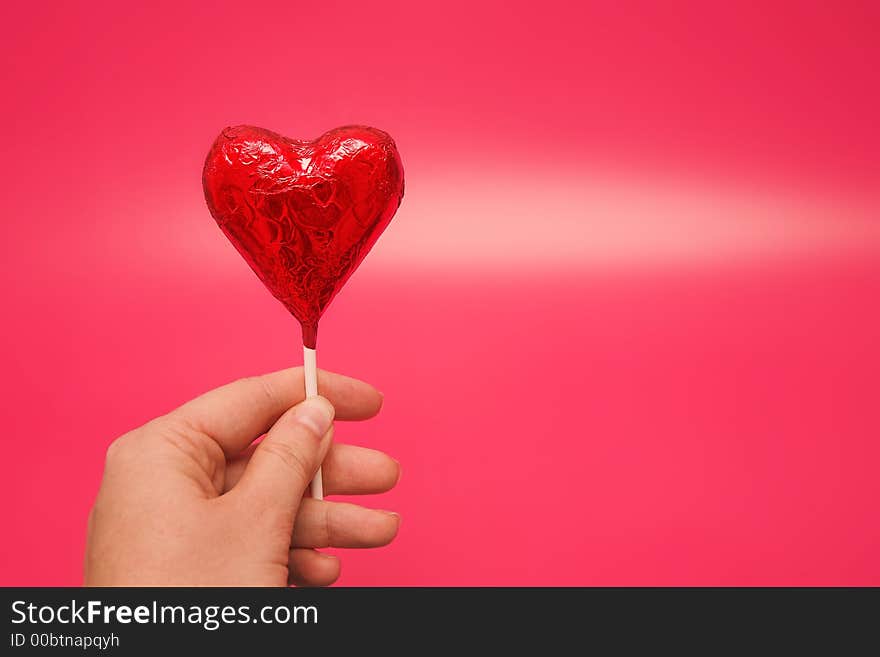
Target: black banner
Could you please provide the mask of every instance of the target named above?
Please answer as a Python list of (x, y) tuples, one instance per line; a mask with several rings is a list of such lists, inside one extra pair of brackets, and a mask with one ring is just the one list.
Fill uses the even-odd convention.
[(2, 590), (5, 630), (3, 655), (45, 651), (129, 654), (198, 648), (200, 654), (249, 654), (256, 648), (272, 647), (299, 655), (308, 646), (327, 656), (352, 648), (364, 653), (417, 654), (436, 648), (469, 650), (474, 644), (549, 652), (589, 652), (591, 647), (627, 649), (700, 647), (711, 651), (720, 648), (789, 650), (796, 646), (839, 652), (844, 643), (876, 649), (880, 594), (877, 589), (614, 589), (413, 588), (403, 589), (87, 589), (11, 588)]

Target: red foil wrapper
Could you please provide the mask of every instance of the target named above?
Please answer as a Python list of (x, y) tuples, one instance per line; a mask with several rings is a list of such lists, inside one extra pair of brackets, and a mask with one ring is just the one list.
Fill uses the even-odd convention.
[(208, 208), (222, 230), (266, 286), (302, 324), (304, 346), (315, 348), (319, 318), (390, 222), (404, 195), (403, 165), (391, 136), (377, 129), (361, 126), (348, 126), (332, 130), (313, 141), (294, 140), (257, 127), (239, 126), (224, 129), (210, 148), (203, 171), (203, 185)]

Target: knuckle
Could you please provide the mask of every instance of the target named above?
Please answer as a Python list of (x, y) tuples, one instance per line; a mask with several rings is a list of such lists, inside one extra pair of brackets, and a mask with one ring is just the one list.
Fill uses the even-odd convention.
[(188, 430), (184, 427), (169, 425), (158, 436), (164, 445), (168, 446), (184, 458), (194, 462), (207, 469), (217, 460), (223, 458), (222, 450), (217, 443), (204, 434)]
[(322, 435), (312, 419), (306, 420), (296, 416), (291, 416), (290, 420), (287, 422), (287, 426), (293, 431), (306, 435), (311, 439), (318, 442), (322, 437)]
[(126, 434), (115, 439), (108, 445), (105, 456), (105, 461), (107, 465), (109, 465), (117, 463), (124, 459), (127, 452), (130, 451), (131, 439), (130, 434)]
[(335, 540), (336, 533), (334, 529), (334, 524), (330, 508), (325, 505), (322, 505), (323, 510), (321, 515), (322, 515), (321, 529), (322, 533), (320, 542), (326, 547), (335, 545)]
[(278, 398), (278, 392), (268, 377), (262, 376), (255, 376), (251, 377), (248, 377), (243, 381), (259, 389), (264, 396), (271, 402), (275, 402)]
[(308, 480), (312, 477), (311, 465), (301, 453), (290, 445), (282, 441), (266, 439), (259, 448), (267, 455), (280, 461), (283, 465), (291, 471), (294, 476), (303, 480)]

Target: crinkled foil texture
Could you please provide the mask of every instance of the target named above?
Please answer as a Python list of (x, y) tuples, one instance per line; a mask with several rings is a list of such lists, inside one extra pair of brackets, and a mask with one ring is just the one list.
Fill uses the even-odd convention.
[(203, 182), (207, 205), (221, 229), (275, 297), (301, 322), (306, 345), (314, 348), (318, 319), (385, 229), (402, 201), (404, 187), (402, 163), (392, 138), (382, 131), (364, 126), (348, 126), (333, 130), (313, 141), (296, 141), (257, 127), (239, 126), (224, 129), (212, 146), (204, 165)]

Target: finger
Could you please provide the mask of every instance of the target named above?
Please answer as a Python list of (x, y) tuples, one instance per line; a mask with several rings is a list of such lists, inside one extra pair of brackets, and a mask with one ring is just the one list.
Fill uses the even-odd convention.
[[(373, 494), (385, 492), (393, 488), (399, 480), (400, 472), (399, 463), (383, 452), (363, 447), (333, 443), (322, 465), (324, 489), (325, 495), (350, 495)], [(225, 474), (224, 492), (230, 490), (240, 479), (254, 450), (253, 446), (228, 462)]]
[(340, 574), (340, 560), (334, 556), (321, 553), (311, 549), (294, 549), (289, 551), (288, 576), (288, 583), (298, 586), (328, 586), (336, 581)]
[(383, 452), (368, 448), (343, 444), (333, 444), (322, 466), (326, 494), (343, 495), (375, 494), (388, 491), (396, 485), (400, 476), (400, 466), (398, 462)]
[(355, 548), (368, 548), (386, 545), (394, 539), (399, 529), (400, 517), (395, 513), (367, 508), (352, 504), (324, 501), (307, 498), (302, 501), (296, 517), (291, 543), (293, 547), (323, 548), (328, 547)]
[[(313, 397), (302, 402), (282, 415), (255, 450), (238, 484), (230, 493), (244, 496), (247, 505), (259, 516), (262, 511), (270, 508), (279, 511), (292, 524), (302, 495), (328, 451), (332, 437), (333, 406), (323, 397)], [(277, 517), (272, 513), (269, 519)]]
[[(235, 455), (270, 428), (282, 414), (304, 398), (304, 385), (302, 367), (297, 367), (260, 376), (245, 378), (223, 386), (194, 399), (168, 414), (184, 420), (196, 430), (211, 437), (219, 443), (228, 457)], [(337, 412), (337, 420), (360, 420), (370, 418), (377, 414), (382, 404), (382, 395), (368, 383), (340, 375), (318, 370), (318, 387), (321, 394), (333, 404)]]

